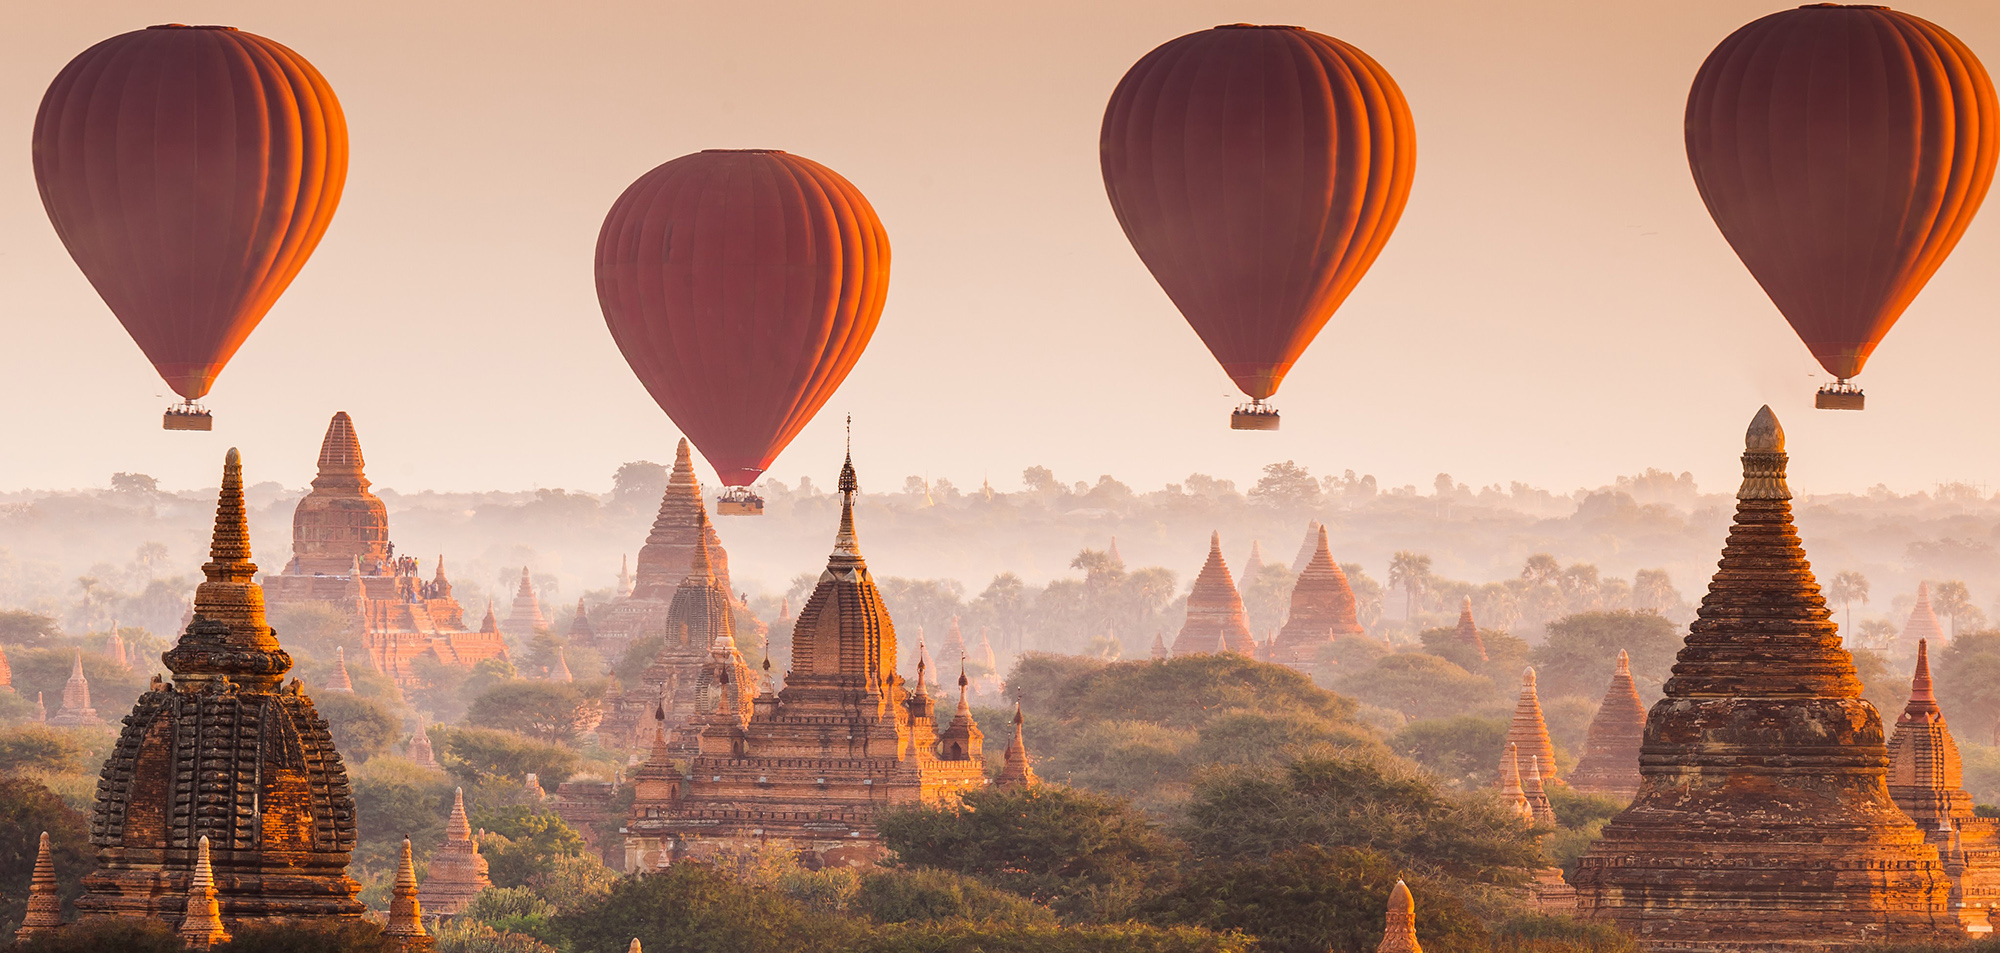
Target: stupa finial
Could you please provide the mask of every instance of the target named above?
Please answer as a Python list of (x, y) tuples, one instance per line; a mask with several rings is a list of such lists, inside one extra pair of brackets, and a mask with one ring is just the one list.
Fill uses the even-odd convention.
[(1792, 496), (1786, 482), (1787, 457), (1783, 430), (1771, 408), (1765, 404), (1753, 419), (1746, 433), (1745, 451), (1742, 456), (1743, 482), (1736, 497), (1740, 500), (1790, 500)]

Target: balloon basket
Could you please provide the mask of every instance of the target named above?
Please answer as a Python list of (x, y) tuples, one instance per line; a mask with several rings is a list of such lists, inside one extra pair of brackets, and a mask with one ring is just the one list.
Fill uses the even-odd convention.
[(1816, 394), (1815, 405), (1816, 409), (1864, 411), (1864, 392), (1843, 380), (1819, 389)]
[(731, 487), (722, 495), (717, 498), (717, 515), (722, 516), (762, 516), (764, 512), (764, 500), (746, 487)]
[(1232, 412), (1230, 425), (1232, 430), (1275, 431), (1280, 429), (1280, 415), (1276, 409), (1265, 404), (1260, 400), (1253, 400), (1249, 403), (1239, 406)]
[(171, 431), (212, 431), (212, 415), (201, 406), (190, 401), (171, 406), (163, 413), (163, 429)]

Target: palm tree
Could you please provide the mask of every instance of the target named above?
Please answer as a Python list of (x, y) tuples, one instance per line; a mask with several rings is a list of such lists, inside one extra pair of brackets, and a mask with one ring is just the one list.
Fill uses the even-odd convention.
[(1972, 603), (1968, 588), (1964, 582), (1957, 580), (1952, 580), (1939, 584), (1932, 592), (1932, 602), (1934, 607), (1948, 615), (1952, 622), (1952, 636), (1956, 639), (1956, 629), (1959, 616), (1967, 612)]
[(1416, 595), (1430, 575), (1431, 557), (1408, 551), (1399, 551), (1392, 556), (1388, 579), (1391, 586), (1402, 588), (1406, 595), (1406, 621), (1412, 618)]
[(1842, 605), (1844, 616), (1842, 627), (1843, 633), (1851, 634), (1851, 603), (1858, 600), (1865, 606), (1869, 601), (1870, 586), (1865, 576), (1857, 571), (1843, 571), (1834, 576), (1827, 590), (1828, 599)]

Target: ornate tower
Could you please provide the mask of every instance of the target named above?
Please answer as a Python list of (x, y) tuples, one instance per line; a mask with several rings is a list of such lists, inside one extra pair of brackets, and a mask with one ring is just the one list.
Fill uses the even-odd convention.
[(1473, 615), (1471, 596), (1463, 597), (1460, 616), (1453, 634), (1454, 641), (1475, 651), (1480, 661), (1488, 661), (1488, 655)]
[(1607, 795), (1629, 800), (1636, 794), (1640, 782), (1639, 759), (1647, 713), (1630, 672), (1628, 653), (1621, 649), (1617, 659), (1616, 670), (1598, 711), (1590, 723), (1583, 754), (1570, 779), (1571, 785), (1580, 792)]
[(1607, 823), (1601, 840), (1579, 861), (1575, 879), (1583, 915), (1620, 926), (1646, 946), (1685, 950), (1828, 949), (1927, 937), (1957, 926), (1946, 909), (1950, 885), (1936, 851), (1891, 799), (1886, 781), (1888, 761), (1880, 715), (1868, 704), (1793, 527), (1782, 429), (1766, 406), (1749, 426), (1735, 520), (1713, 579), (1660, 701), (1649, 712), (1640, 759), (1641, 783), (1634, 804)]
[(1507, 745), (1518, 746), (1518, 759), (1523, 766), (1531, 756), (1541, 765), (1541, 777), (1544, 782), (1557, 783), (1554, 747), (1546, 726), (1539, 702), (1535, 669), (1531, 666), (1524, 670), (1517, 704), (1507, 736)]
[(416, 898), (431, 916), (450, 916), (460, 914), (480, 892), (491, 886), (487, 860), (480, 853), (464, 808), (463, 789), (455, 790), (454, 803), (449, 816), (445, 841), (431, 857), (426, 876)]
[(264, 604), (251, 559), (238, 452), (227, 455), (211, 552), (186, 633), (163, 658), (174, 677), (170, 686), (158, 683), (138, 700), (101, 774), (91, 828), (101, 868), (86, 878), (78, 909), (83, 914), (180, 920), (204, 836), (212, 842), (214, 878), (224, 924), (264, 918), (353, 919), (362, 913), (357, 884), (344, 873), (355, 841), (355, 809), (343, 763), (321, 718), (297, 681), (282, 684), (291, 662), (264, 619)]
[(1294, 665), (1309, 665), (1317, 662), (1319, 649), (1339, 639), (1363, 635), (1363, 629), (1358, 622), (1357, 603), (1345, 574), (1331, 556), (1327, 533), (1323, 525), (1316, 530), (1314, 550), (1297, 578), (1291, 598), (1290, 613), (1273, 646), (1271, 661)]
[(83, 669), (81, 650), (75, 653), (72, 672), (64, 688), (61, 706), (56, 715), (48, 719), (48, 724), (58, 726), (86, 726), (103, 724), (103, 720), (92, 706), (89, 685)]
[(507, 633), (529, 638), (548, 626), (532, 584), (529, 568), (524, 566), (509, 615), (500, 628)]
[(1193, 583), (1188, 599), (1186, 621), (1173, 646), (1175, 656), (1216, 652), (1224, 650), (1254, 657), (1256, 645), (1248, 627), (1247, 616), (1240, 595), (1223, 558), (1218, 533), (1212, 533), (1210, 550), (1206, 562)]
[(692, 467), (690, 443), (683, 437), (677, 447), (676, 456), (655, 522), (639, 554), (631, 594), (634, 599), (668, 602), (689, 570), (697, 536), (704, 538), (709, 545), (712, 570), (728, 592), (727, 558), (712, 527), (705, 519), (706, 513), (699, 482)]
[(1946, 637), (1934, 611), (1929, 592), (1927, 582), (1920, 582), (1917, 599), (1900, 637), (1906, 645), (1911, 641), (1923, 642), (1933, 640), (1944, 642)]
[(369, 491), (370, 481), (365, 477), (363, 455), (350, 416), (344, 411), (334, 415), (325, 434), (311, 491), (297, 505), (293, 519), (293, 571), (303, 574), (345, 575), (351, 572), (358, 558), (363, 573), (378, 573), (389, 558), (388, 520), (385, 503)]

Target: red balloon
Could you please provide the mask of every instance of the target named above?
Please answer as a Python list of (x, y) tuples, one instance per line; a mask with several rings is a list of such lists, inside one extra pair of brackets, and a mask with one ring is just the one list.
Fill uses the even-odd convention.
[(1138, 255), (1238, 387), (1255, 400), (1268, 397), (1378, 256), (1403, 213), (1416, 161), (1413, 122), (1402, 93), (1388, 73), (1364, 52), (1342, 41), (1295, 27), (1238, 25), (1182, 36), (1151, 51), (1125, 75), (1110, 98), (1100, 134), (1101, 167), (1112, 207)]
[(1687, 152), (1696, 185), (1722, 234), (1825, 369), (1842, 380), (1858, 375), (1869, 356), (1955, 246), (1983, 200), (1994, 173), (2000, 120), (1993, 87), (1981, 63), (1962, 42), (1938, 26), (1915, 16), (1879, 7), (1823, 5), (1784, 11), (1749, 23), (1725, 39), (1705, 60), (1690, 91), (1685, 122)]
[(710, 150), (673, 159), (640, 177), (615, 201), (600, 231), (595, 263), (599, 300), (613, 338), (648, 392), (716, 469), (723, 485), (744, 486), (754, 482), (831, 396), (861, 356), (877, 324), (889, 284), (890, 248), (886, 233), (868, 200), (842, 176), (809, 159), (775, 150)]
[(227, 27), (174, 24), (121, 34), (98, 43), (71, 60), (42, 98), (33, 133), (33, 166), (45, 209), (74, 260), (174, 392), (191, 401), (207, 394), (217, 375), (302, 268), (330, 223), (344, 184), (349, 149), (343, 113), (324, 77), (303, 57), (273, 40)]

